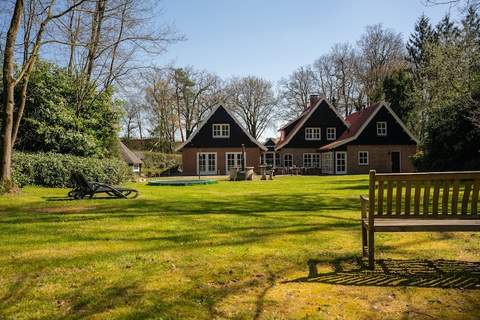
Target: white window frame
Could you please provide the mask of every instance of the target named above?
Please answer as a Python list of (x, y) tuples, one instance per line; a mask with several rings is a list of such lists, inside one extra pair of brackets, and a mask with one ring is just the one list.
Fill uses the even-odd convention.
[[(293, 154), (289, 153), (287, 153), (283, 155), (283, 163), (284, 167), (290, 168), (293, 167)], [(291, 162), (291, 164), (292, 165), (288, 166), (286, 164), (285, 158), (288, 156), (290, 156), (291, 160), (290, 160)]]
[[(234, 163), (235, 161), (240, 169), (241, 163), (242, 152), (226, 152), (225, 155), (225, 169), (226, 173), (228, 173), (231, 167), (229, 167), (228, 160), (228, 155), (234, 155)], [(245, 156), (245, 164), (246, 162), (246, 154)], [(235, 165), (232, 167), (236, 167)]]
[[(335, 164), (335, 170), (336, 174), (346, 174), (348, 170), (347, 169), (347, 152), (345, 151), (336, 151), (335, 154), (335, 161), (334, 166)], [(338, 170), (339, 165), (338, 164), (339, 156), (340, 154), (344, 155), (344, 160), (345, 162), (344, 167), (345, 167), (343, 171)]]
[(230, 136), (230, 124), (224, 123), (216, 123), (212, 125), (212, 137), (215, 138), (229, 138)]
[(272, 151), (267, 151), (262, 154), (263, 158), (262, 165), (269, 165), (266, 162), (266, 155), (272, 155), (273, 164), (272, 162), (271, 166), (274, 167), (275, 167), (276, 163), (276, 152)]
[[(197, 152), (197, 175), (216, 175), (218, 171), (218, 159), (217, 152)], [(208, 154), (209, 155), (212, 154), (215, 156), (215, 170), (213, 171), (208, 171), (210, 170), (204, 171), (206, 172), (200, 172), (200, 156), (203, 155), (207, 155), (207, 161), (206, 166), (208, 170)]]
[(133, 164), (132, 167), (132, 169), (134, 173), (139, 173), (140, 171), (140, 164)]
[(321, 128), (319, 127), (306, 127), (305, 130), (305, 140), (310, 141), (317, 141), (321, 140)]
[(330, 141), (335, 140), (336, 140), (336, 127), (328, 127), (326, 130), (326, 139)]
[[(321, 154), (319, 153), (303, 153), (303, 166), (306, 168), (321, 168)], [(314, 161), (314, 158), (317, 158), (316, 161)], [(310, 164), (306, 164), (308, 163), (306, 162), (310, 162)], [(316, 162), (316, 166), (315, 164)]]
[(387, 122), (385, 121), (378, 121), (376, 124), (377, 132), (377, 136), (387, 136), (388, 133), (387, 128)]
[[(358, 165), (361, 166), (368, 166), (369, 164), (369, 152), (367, 151), (358, 151)], [(367, 160), (362, 162), (362, 160), (365, 160), (365, 159)], [(363, 153), (363, 158), (362, 156)]]

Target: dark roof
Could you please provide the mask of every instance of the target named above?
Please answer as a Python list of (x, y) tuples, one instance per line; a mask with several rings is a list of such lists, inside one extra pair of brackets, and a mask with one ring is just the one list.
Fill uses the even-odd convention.
[(277, 143), (277, 148), (279, 149), (289, 142), (293, 138), (308, 119), (322, 103), (326, 103), (326, 104), (337, 116), (345, 125), (348, 129), (349, 124), (328, 101), (324, 98), (320, 98), (315, 104), (309, 106), (304, 110), (300, 116), (281, 128), (280, 130), (283, 130), (294, 123), (293, 129), (279, 141)]
[(346, 117), (346, 121), (351, 125), (337, 140), (343, 140), (352, 137), (359, 131), (362, 126), (370, 117), (382, 104), (380, 103), (375, 103), (365, 108)]
[[(177, 147), (175, 151), (181, 151), (185, 147), (189, 147), (193, 139), (198, 135), (204, 132), (203, 127), (209, 122), (211, 118), (215, 118), (215, 115), (222, 116), (222, 115), (227, 117), (229, 121), (231, 121), (237, 125), (241, 133), (243, 133), (247, 139), (250, 144), (257, 146), (262, 150), (266, 151), (268, 149), (264, 145), (257, 141), (243, 126), (229, 110), (221, 105), (217, 105), (190, 136), (184, 143)], [(237, 135), (236, 138), (240, 138)]]
[(264, 143), (265, 146), (270, 145), (276, 145), (278, 142), (279, 140), (280, 139), (271, 137), (267, 139)]
[(349, 127), (347, 129), (338, 139), (331, 143), (320, 148), (320, 150), (328, 150), (332, 149), (344, 144), (357, 138), (360, 133), (371, 120), (373, 116), (381, 107), (385, 107), (395, 119), (403, 129), (411, 138), (413, 140), (418, 143), (418, 142), (408, 129), (398, 117), (390, 108), (388, 105), (383, 102), (377, 102), (359, 111), (347, 116), (345, 120), (349, 123)]
[(125, 162), (131, 165), (143, 164), (142, 163), (142, 161), (136, 154), (126, 147), (127, 146), (120, 141), (119, 140), (120, 148), (120, 152), (121, 156)]
[(292, 120), (287, 123), (278, 130), (279, 131), (285, 129), (291, 125), (292, 125), (298, 121), (299, 120), (300, 120), (309, 113), (309, 111), (315, 106), (313, 105), (309, 105), (303, 110), (301, 114)]

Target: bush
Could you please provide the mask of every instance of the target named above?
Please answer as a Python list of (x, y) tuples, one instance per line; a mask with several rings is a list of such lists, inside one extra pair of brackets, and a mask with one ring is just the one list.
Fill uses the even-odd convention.
[(117, 184), (132, 178), (132, 171), (124, 161), (114, 158), (106, 158), (102, 159), (90, 157), (82, 157), (53, 153), (29, 153), (15, 152), (13, 156), (13, 179), (17, 185), (22, 186), (32, 184), (50, 187), (71, 187), (70, 179), (72, 171), (78, 171), (84, 174), (88, 180), (111, 184)]
[(143, 158), (142, 173), (149, 177), (155, 176), (159, 176), (163, 172), (171, 168), (181, 165), (181, 154), (172, 154), (157, 152), (140, 152), (143, 154)]

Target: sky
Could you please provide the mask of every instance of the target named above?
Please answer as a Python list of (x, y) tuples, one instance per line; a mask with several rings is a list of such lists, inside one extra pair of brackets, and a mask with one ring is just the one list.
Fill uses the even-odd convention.
[(335, 43), (349, 42), (355, 44), (368, 25), (380, 23), (402, 34), (405, 41), (413, 30), (415, 22), (423, 12), (435, 25), (448, 10), (452, 10), (452, 15), (456, 15), (458, 9), (445, 6), (424, 6), (424, 0), (245, 0), (161, 0), (159, 5), (163, 7), (162, 21), (174, 24), (177, 30), (185, 36), (188, 40), (170, 46), (165, 54), (156, 59), (158, 64), (174, 62), (178, 66), (191, 65), (198, 69), (205, 69), (226, 78), (233, 76), (255, 75), (275, 82), (287, 76), (299, 66), (310, 64), (321, 55), (328, 52)]
[[(224, 78), (235, 76), (255, 75), (271, 81), (275, 84), (282, 78), (286, 77), (300, 66), (311, 64), (321, 55), (327, 53), (334, 44), (348, 42), (354, 45), (365, 30), (365, 26), (379, 23), (402, 34), (404, 41), (408, 39), (419, 16), (423, 13), (435, 24), (449, 11), (456, 17), (459, 8), (451, 8), (445, 5), (435, 6), (426, 6), (423, 0), (247, 0), (161, 0), (162, 16), (158, 19), (168, 24), (174, 24), (178, 32), (184, 35), (187, 40), (170, 46), (165, 54), (157, 58), (156, 64), (164, 64), (173, 63), (178, 66), (189, 65), (215, 73)], [(267, 128), (261, 139), (277, 135), (276, 128)]]

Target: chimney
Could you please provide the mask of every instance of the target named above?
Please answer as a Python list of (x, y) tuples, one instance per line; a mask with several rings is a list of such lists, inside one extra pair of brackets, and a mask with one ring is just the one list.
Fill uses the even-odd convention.
[(309, 103), (308, 107), (313, 107), (320, 99), (320, 95), (318, 94), (311, 94), (309, 97), (310, 102)]

